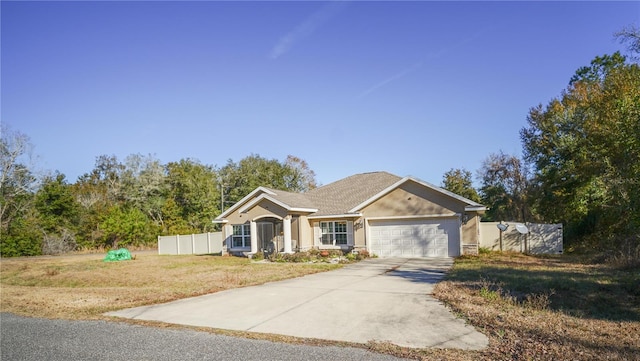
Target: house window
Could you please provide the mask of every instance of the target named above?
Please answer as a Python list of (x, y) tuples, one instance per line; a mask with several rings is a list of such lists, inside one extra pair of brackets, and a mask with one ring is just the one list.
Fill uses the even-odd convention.
[(347, 245), (347, 221), (333, 221), (331, 222), (320, 222), (321, 236), (321, 243), (324, 245)]
[(243, 225), (233, 225), (232, 246), (234, 248), (246, 248), (250, 247), (251, 243), (250, 230), (250, 224), (245, 224)]

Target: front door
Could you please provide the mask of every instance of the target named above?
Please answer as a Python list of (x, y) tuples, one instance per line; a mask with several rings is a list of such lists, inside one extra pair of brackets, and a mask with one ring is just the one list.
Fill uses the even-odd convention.
[(257, 236), (259, 251), (263, 251), (267, 254), (272, 254), (276, 250), (274, 242), (274, 224), (271, 222), (257, 222)]

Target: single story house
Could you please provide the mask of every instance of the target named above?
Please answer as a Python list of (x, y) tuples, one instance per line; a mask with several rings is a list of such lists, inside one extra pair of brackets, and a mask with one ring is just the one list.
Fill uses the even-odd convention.
[(214, 222), (223, 224), (222, 233), (228, 252), (233, 253), (255, 254), (260, 251), (289, 253), (298, 250), (321, 249), (364, 250), (381, 257), (454, 257), (464, 254), (474, 254), (478, 253), (480, 215), (485, 211), (486, 207), (468, 199), (413, 177), (401, 177), (385, 172), (373, 172), (354, 175), (303, 193), (296, 193), (259, 187), (217, 217)]

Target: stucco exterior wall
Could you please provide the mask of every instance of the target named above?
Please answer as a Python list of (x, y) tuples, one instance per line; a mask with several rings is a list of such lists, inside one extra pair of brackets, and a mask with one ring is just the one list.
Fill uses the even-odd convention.
[(241, 213), (237, 211), (233, 213), (226, 217), (228, 224), (243, 224), (255, 219), (265, 217), (273, 217), (274, 215), (278, 218), (284, 218), (287, 214), (287, 210), (280, 206), (268, 200), (264, 199), (261, 201), (245, 213)]
[(296, 215), (294, 215), (291, 220), (291, 230), (292, 246), (292, 250), (297, 250), (300, 246), (300, 242), (299, 221), (299, 217)]
[(261, 195), (256, 193), (254, 198), (248, 200), (225, 218), (226, 224), (223, 228), (223, 238), (228, 239), (231, 235), (232, 229), (231, 225), (240, 224), (247, 224), (251, 221), (272, 217), (276, 219), (282, 219), (291, 215), (291, 236), (292, 250), (307, 250), (320, 245), (316, 237), (315, 223), (326, 221), (349, 221), (348, 228), (353, 230), (352, 239), (350, 234), (349, 245), (357, 249), (366, 249), (368, 240), (366, 225), (368, 221), (376, 218), (385, 219), (404, 218), (411, 219), (453, 217), (468, 216), (468, 221), (460, 226), (460, 251), (464, 254), (477, 253), (480, 240), (480, 221), (478, 212), (465, 212), (466, 202), (457, 199), (413, 180), (409, 180), (360, 210), (362, 217), (336, 218), (309, 218), (310, 214), (302, 209), (291, 211), (267, 199), (262, 199), (243, 213), (238, 212)]
[[(411, 181), (408, 181), (362, 210), (363, 215), (368, 218), (383, 217), (426, 216), (465, 215), (465, 203)], [(466, 212), (469, 218), (466, 224), (461, 224), (461, 254), (474, 254), (478, 252), (480, 218), (478, 212)], [(355, 234), (356, 244), (365, 246), (365, 230), (361, 230)]]
[(313, 231), (312, 224), (305, 215), (301, 215), (299, 218), (299, 233), (300, 237), (299, 242), (299, 248), (302, 250), (306, 250), (312, 248), (313, 244)]
[(478, 252), (479, 239), (480, 235), (480, 230), (479, 226), (480, 222), (480, 216), (476, 213), (468, 213), (469, 218), (466, 224), (462, 224), (462, 254), (477, 254)]
[(463, 213), (465, 205), (461, 202), (424, 187), (414, 182), (409, 181), (405, 183), (371, 204), (365, 207), (361, 212), (367, 217), (386, 217), (401, 216), (440, 215), (456, 213)]
[(263, 216), (272, 217), (274, 214), (280, 218), (284, 218), (288, 214), (287, 210), (280, 206), (268, 200), (264, 199), (257, 204), (249, 210), (246, 214), (250, 219), (255, 219), (259, 218)]
[(366, 234), (364, 225), (365, 221), (363, 216), (354, 221), (353, 229), (354, 231), (354, 248), (361, 249), (366, 249)]

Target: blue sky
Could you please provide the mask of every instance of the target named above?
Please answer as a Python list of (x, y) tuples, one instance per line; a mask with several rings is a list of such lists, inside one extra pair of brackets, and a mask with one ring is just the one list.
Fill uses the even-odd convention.
[(446, 170), (463, 167), (475, 173), (489, 153), (501, 151), (521, 155), (519, 131), (525, 124), (529, 109), (560, 94), (575, 71), (597, 56), (624, 49), (611, 35), (626, 25), (640, 25), (640, 2), (225, 2), (211, 1), (189, 2), (1, 2), (1, 121), (30, 136), (42, 168), (63, 172), (72, 183), (81, 175), (92, 170), (97, 156), (111, 153), (121, 159), (132, 153), (153, 154), (164, 163), (189, 157), (216, 166), (254, 154), (283, 161), (289, 153), (306, 160), (322, 185), (355, 173), (383, 170), (402, 176), (411, 175), (439, 185)]

